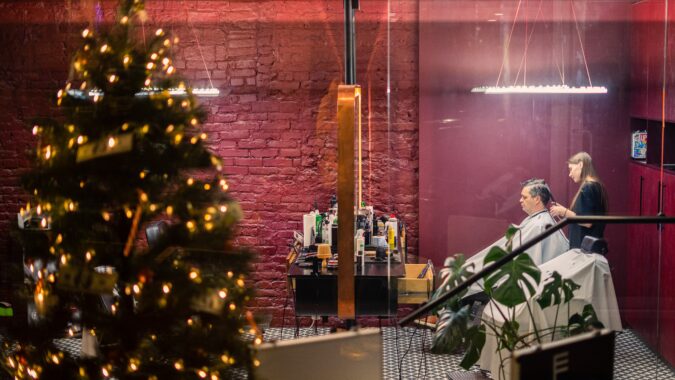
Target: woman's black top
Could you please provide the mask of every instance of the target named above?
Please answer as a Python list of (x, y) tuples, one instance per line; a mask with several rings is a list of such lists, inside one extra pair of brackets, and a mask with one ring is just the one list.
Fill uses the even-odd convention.
[[(603, 184), (593, 181), (586, 181), (581, 185), (581, 189), (572, 209), (578, 216), (601, 215), (605, 215), (606, 211), (603, 200)], [(605, 223), (593, 223), (590, 228), (584, 227), (578, 224), (571, 224), (569, 228), (569, 238), (570, 248), (580, 248), (582, 242), (585, 236), (589, 235), (595, 237), (602, 238), (605, 227)]]

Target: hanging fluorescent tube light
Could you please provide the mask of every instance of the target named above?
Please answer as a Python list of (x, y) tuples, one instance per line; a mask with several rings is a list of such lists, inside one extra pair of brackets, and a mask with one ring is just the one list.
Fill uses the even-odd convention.
[[(147, 87), (135, 94), (137, 97), (147, 96), (165, 91), (168, 91), (170, 95), (183, 96), (187, 94), (186, 89), (176, 88), (172, 88), (164, 90), (159, 88), (151, 88)], [(67, 91), (69, 95), (77, 98), (94, 97), (103, 97), (104, 95), (103, 91), (96, 89), (87, 92), (71, 89)], [(216, 88), (192, 88), (192, 94), (198, 97), (217, 97), (221, 92)]]
[[(527, 63), (528, 47), (534, 34), (534, 29), (537, 24), (541, 10), (541, 1), (535, 18), (532, 30), (528, 35), (526, 26), (526, 40), (523, 55), (516, 76), (513, 86), (500, 86), (500, 81), (504, 82), (502, 75), (506, 64), (511, 41), (523, 0), (519, 0), (509, 36), (506, 42), (505, 52), (495, 86), (485, 86), (475, 87), (471, 89), (471, 93), (498, 94), (605, 94), (609, 92), (605, 86), (593, 86), (589, 68), (585, 53), (583, 41), (579, 30), (574, 3), (570, 2), (571, 13), (573, 17), (576, 30), (588, 82), (589, 86), (569, 86), (565, 84), (564, 65), (563, 61), (562, 71), (558, 66), (558, 70), (561, 77), (561, 84), (557, 85), (528, 85), (526, 80), (527, 74)], [(515, 85), (520, 77), (521, 69), (523, 73), (522, 85)], [(525, 22), (527, 27), (527, 18), (525, 15)]]
[[(192, 88), (192, 94), (196, 96), (203, 97), (213, 97), (218, 96), (220, 92), (217, 88)], [(137, 93), (136, 92), (136, 96), (146, 96), (154, 94), (163, 92), (164, 90), (157, 88), (143, 88), (141, 92)], [(182, 96), (187, 94), (185, 89), (179, 88), (171, 88), (166, 90), (172, 95)]]
[(204, 97), (214, 97), (219, 95), (220, 91), (216, 88), (210, 87), (212, 88), (196, 88), (192, 89), (192, 91), (195, 96)]
[(608, 91), (606, 87), (602, 86), (590, 86), (572, 87), (565, 85), (540, 85), (536, 86), (530, 85), (532, 86), (487, 86), (475, 87), (471, 89), (471, 93), (500, 94), (606, 94)]

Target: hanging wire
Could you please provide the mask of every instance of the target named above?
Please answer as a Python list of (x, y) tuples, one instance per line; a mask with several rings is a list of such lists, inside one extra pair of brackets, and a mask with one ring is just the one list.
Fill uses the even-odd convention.
[[(527, 57), (529, 46), (531, 42), (536, 24), (540, 16), (543, 0), (540, 0), (540, 5), (535, 17), (535, 23), (530, 31), (527, 13), (527, 9), (524, 10), (525, 30), (525, 41), (524, 52), (513, 85), (506, 87), (499, 86), (506, 62), (509, 57), (508, 51), (511, 43), (521, 7), (527, 8), (527, 0), (525, 5), (523, 5), (523, 0), (519, 0), (510, 33), (507, 40), (501, 65), (495, 87), (484, 86), (472, 88), (471, 92), (480, 92), (488, 94), (527, 93), (560, 93), (559, 90), (563, 90), (564, 93), (607, 93), (606, 87), (594, 87), (592, 81), (579, 26), (574, 5), (573, 0), (570, 0), (570, 5), (579, 42), (588, 81), (588, 87), (567, 87), (565, 84), (564, 51), (564, 44), (561, 44), (561, 53), (562, 69), (555, 59), (555, 52), (554, 55), (554, 62), (561, 79), (562, 85), (558, 86), (532, 86), (532, 88), (528, 88), (526, 79), (527, 71)], [(523, 86), (517, 86), (521, 71), (523, 74)]]
[(583, 59), (590, 87), (594, 87), (593, 86), (587, 61), (584, 48), (583, 42), (581, 38), (580, 30), (578, 24), (574, 5), (573, 0), (570, 0), (570, 7), (571, 7), (575, 25), (579, 41)]
[[(553, 59), (561, 79), (561, 84), (565, 86), (564, 73), (564, 43), (562, 38), (561, 39), (561, 45), (560, 43), (561, 51), (561, 65), (558, 64), (557, 58), (554, 50)], [(562, 37), (562, 32), (561, 31), (561, 35)], [(562, 64), (562, 69), (561, 67)]]
[(527, 32), (527, 26), (526, 29), (526, 34), (527, 38), (526, 40), (525, 51), (521, 60), (517, 73), (516, 78), (514, 81), (514, 86), (516, 85), (522, 68), (524, 63), (524, 79), (523, 84), (526, 85), (526, 81), (527, 59), (527, 51), (530, 43), (532, 39), (537, 22), (541, 13), (542, 5), (544, 0), (540, 0), (539, 7), (537, 13), (535, 17), (534, 24), (531, 31), (528, 37)]
[(562, 80), (562, 84), (565, 85), (565, 60), (564, 55), (565, 57), (565, 50), (564, 52), (565, 46), (565, 42), (564, 44), (565, 38), (561, 39), (563, 40), (561, 44), (561, 65), (562, 67), (561, 72)]
[(199, 39), (195, 31), (194, 25), (190, 19), (189, 11), (186, 5), (184, 0), (183, 2), (182, 2), (186, 12), (186, 17), (188, 24), (195, 39), (200, 56), (203, 63), (206, 74), (211, 88), (215, 88), (212, 81), (210, 73), (204, 58)]
[(560, 66), (557, 61), (554, 52), (554, 62), (558, 71), (558, 73), (561, 79), (561, 84), (564, 85), (564, 76)]
[(522, 0), (519, 0), (517, 7), (516, 12), (512, 26), (509, 36), (507, 40), (505, 51), (502, 62), (499, 72), (496, 84), (496, 86), (499, 86), (499, 82), (502, 74), (506, 59), (507, 59), (509, 50), (510, 44), (516, 24), (518, 16), (522, 2)]

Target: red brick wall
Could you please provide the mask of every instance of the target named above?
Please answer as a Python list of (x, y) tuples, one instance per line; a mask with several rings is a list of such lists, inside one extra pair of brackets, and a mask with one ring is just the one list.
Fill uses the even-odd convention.
[[(255, 266), (256, 306), (259, 312), (270, 314), (279, 322), (286, 293), (284, 261), (293, 230), (301, 230), (302, 216), (316, 200), (323, 210), (336, 188), (336, 87), (343, 75), (343, 10), (341, 1), (149, 1), (146, 32), (151, 34), (158, 25), (179, 36), (182, 42), (175, 59), (179, 73), (188, 78), (194, 87), (209, 84), (205, 61), (212, 83), (222, 91), (220, 97), (204, 100), (210, 116), (205, 126), (212, 149), (224, 159), (233, 195), (240, 201), (246, 217), (240, 227), (238, 242), (255, 248), (260, 256)], [(409, 246), (416, 252), (418, 208), (418, 33), (418, 0), (392, 1), (390, 80), (391, 91), (389, 115), (387, 111), (387, 2), (383, 0), (362, 1), (362, 10), (357, 12), (357, 81), (364, 89), (363, 115), (364, 135), (364, 200), (381, 211), (394, 212), (408, 224)], [(35, 142), (26, 127), (32, 117), (53, 114), (49, 98), (67, 79), (69, 58), (77, 42), (79, 31), (88, 23), (100, 24), (112, 18), (114, 2), (81, 2), (67, 1), (21, 1), (0, 3), (0, 46), (4, 47), (0, 60), (0, 165), (0, 245), (7, 246), (9, 228), (20, 206), (27, 198), (18, 186), (19, 174), (29, 166), (24, 153)]]

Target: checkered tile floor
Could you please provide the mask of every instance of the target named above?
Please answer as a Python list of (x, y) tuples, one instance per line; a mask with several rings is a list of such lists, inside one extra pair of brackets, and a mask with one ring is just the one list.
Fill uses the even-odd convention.
[[(483, 373), (476, 366), (469, 371), (463, 370), (459, 365), (463, 354), (449, 355), (437, 355), (429, 353), (429, 348), (431, 344), (431, 330), (415, 328), (405, 328), (383, 327), (383, 342), (384, 348), (383, 369), (384, 379), (443, 379), (462, 380), (477, 379), (489, 377), (489, 373)], [(629, 329), (616, 335), (616, 341), (614, 371), (614, 380), (675, 380), (675, 371), (649, 349)], [(265, 334), (265, 340), (293, 339), (295, 330), (287, 327), (283, 331), (283, 337), (280, 336), (282, 328), (272, 328), (267, 330)], [(302, 328), (299, 332), (299, 337), (329, 334), (329, 328)]]
[[(476, 366), (470, 371), (464, 371), (459, 365), (462, 355), (437, 355), (429, 353), (429, 349), (431, 342), (431, 330), (411, 327), (407, 328), (383, 327), (383, 371), (385, 379), (441, 379), (464, 380), (485, 378), (489, 373), (483, 374)], [(619, 380), (675, 380), (675, 371), (650, 350), (629, 329), (617, 335), (616, 339), (614, 379)], [(295, 329), (291, 327), (279, 328), (267, 328), (264, 337), (265, 341), (295, 338)], [(61, 349), (74, 356), (79, 354), (80, 342), (76, 339), (61, 339), (56, 342)], [(317, 328), (301, 328), (298, 333), (300, 337), (329, 334), (331, 329), (325, 327)]]
[[(383, 327), (383, 351), (384, 355), (383, 372), (385, 379), (447, 379), (447, 373), (459, 370), (466, 372), (459, 367), (461, 360), (461, 355), (436, 355), (428, 353), (431, 342), (431, 329)], [(303, 328), (299, 330), (299, 337), (329, 334), (329, 328), (322, 327), (317, 329), (309, 328)], [(265, 341), (280, 340), (281, 328), (272, 328), (265, 331)], [(284, 328), (282, 339), (292, 339), (296, 330), (292, 328)], [(478, 371), (477, 366), (473, 371)]]
[(675, 372), (671, 366), (662, 360), (655, 354), (630, 330), (626, 330), (616, 336), (614, 372), (614, 379), (621, 380), (646, 379), (671, 380), (675, 380)]

